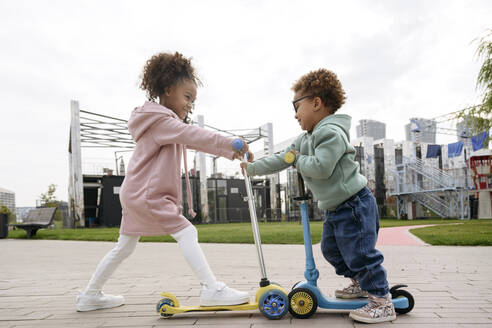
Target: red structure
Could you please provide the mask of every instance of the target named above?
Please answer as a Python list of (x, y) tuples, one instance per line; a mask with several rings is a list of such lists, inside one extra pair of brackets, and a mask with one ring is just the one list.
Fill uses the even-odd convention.
[(471, 170), (473, 175), (473, 180), (476, 190), (492, 189), (492, 177), (491, 173), (492, 169), (492, 155), (482, 155), (480, 156), (475, 156), (471, 157), (469, 161)]

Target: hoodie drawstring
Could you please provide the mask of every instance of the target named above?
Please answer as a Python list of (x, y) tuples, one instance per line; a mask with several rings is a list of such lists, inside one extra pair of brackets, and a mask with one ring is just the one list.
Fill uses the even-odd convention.
[(188, 213), (193, 219), (196, 215), (196, 212), (194, 212), (193, 207), (192, 196), (190, 186), (188, 171), (187, 166), (187, 150), (186, 146), (183, 146), (183, 156), (184, 160), (185, 176), (187, 192)]

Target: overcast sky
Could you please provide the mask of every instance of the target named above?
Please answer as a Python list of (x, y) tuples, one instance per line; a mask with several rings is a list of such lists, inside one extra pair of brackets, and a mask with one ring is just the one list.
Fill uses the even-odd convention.
[[(268, 122), (273, 123), (275, 141), (280, 142), (302, 132), (293, 116), (291, 86), (302, 74), (323, 67), (336, 72), (346, 91), (347, 101), (340, 112), (353, 116), (352, 133), (355, 138), (355, 126), (360, 119), (374, 119), (387, 123), (387, 137), (396, 141), (404, 139), (403, 125), (412, 117), (434, 118), (477, 102), (475, 83), (480, 64), (475, 56), (476, 40), (492, 27), (492, 1), (397, 1), (393, 0), (369, 1), (100, 1), (38, 1), (1, 0), (0, 5), (0, 91), (0, 187), (16, 192), (17, 206), (34, 206), (37, 198), (52, 182), (58, 186), (57, 198), (67, 201), (68, 169), (68, 141), (70, 121), (70, 99), (78, 100), (82, 109), (127, 120), (132, 108), (143, 103), (145, 95), (138, 87), (140, 73), (146, 60), (156, 52), (177, 51), (191, 57), (204, 86), (198, 92), (195, 114), (204, 115), (207, 124), (224, 129), (256, 128)], [(104, 155), (83, 150), (85, 158), (114, 158), (114, 149)]]

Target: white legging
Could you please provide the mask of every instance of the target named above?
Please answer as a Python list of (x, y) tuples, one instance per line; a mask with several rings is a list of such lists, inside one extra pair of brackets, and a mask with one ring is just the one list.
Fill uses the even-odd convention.
[[(198, 242), (197, 230), (192, 224), (176, 233), (171, 235), (178, 243), (182, 253), (186, 260), (201, 283), (211, 288), (216, 285), (216, 279), (210, 268), (201, 248)], [(100, 291), (104, 285), (118, 267), (129, 255), (133, 253), (140, 236), (133, 236), (120, 234), (116, 246), (110, 252), (109, 251), (99, 263), (84, 292), (92, 293)]]

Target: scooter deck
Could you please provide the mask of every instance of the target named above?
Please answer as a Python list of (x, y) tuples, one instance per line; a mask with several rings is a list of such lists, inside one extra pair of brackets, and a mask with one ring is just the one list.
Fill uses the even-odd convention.
[(164, 305), (162, 309), (167, 314), (176, 314), (188, 312), (209, 311), (233, 311), (258, 310), (258, 303), (252, 302), (242, 304), (226, 306), (185, 306), (173, 307), (168, 305)]
[[(325, 309), (332, 309), (338, 312), (349, 311), (365, 306), (368, 302), (368, 298), (345, 299), (341, 299), (333, 297), (323, 297), (318, 299), (318, 307)], [(395, 308), (408, 308), (408, 300), (405, 298), (397, 298), (392, 300)]]
[(180, 306), (179, 301), (176, 296), (170, 293), (166, 292), (159, 293), (161, 296), (167, 298), (173, 302), (173, 306), (167, 304), (163, 304), (159, 312), (162, 314), (172, 315), (187, 312), (210, 311), (236, 311), (255, 310), (259, 309), (258, 299), (259, 301), (262, 295), (270, 291), (275, 291), (283, 292), (286, 296), (288, 293), (285, 289), (280, 286), (276, 284), (271, 284), (264, 287), (260, 287), (257, 291), (254, 300), (256, 301), (250, 301), (246, 303), (235, 305), (206, 306)]
[[(310, 284), (306, 282), (302, 282), (298, 284), (297, 283), (296, 288), (306, 288), (310, 290), (315, 294), (318, 304), (319, 308), (327, 309), (331, 309), (337, 312), (349, 311), (365, 306), (368, 302), (368, 298), (343, 299), (334, 297), (328, 297), (324, 296), (319, 288)], [(392, 300), (395, 308), (407, 308), (409, 305), (408, 299), (403, 297), (399, 298), (396, 298)]]

